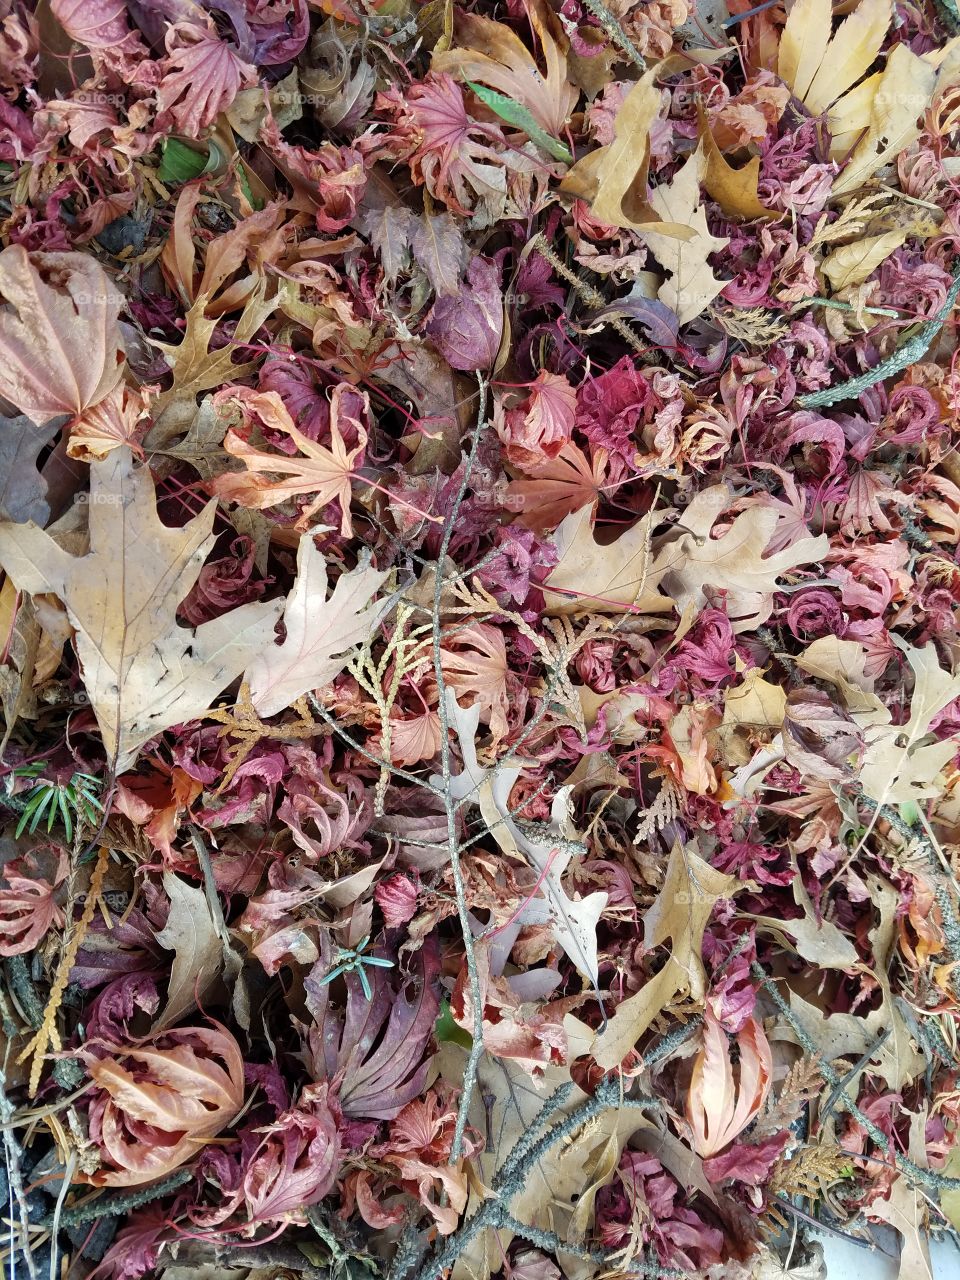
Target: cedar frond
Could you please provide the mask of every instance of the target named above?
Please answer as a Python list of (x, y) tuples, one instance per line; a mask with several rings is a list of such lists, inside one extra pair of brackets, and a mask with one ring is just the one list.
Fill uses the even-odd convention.
[(28, 1090), (29, 1096), (34, 1098), (39, 1084), (44, 1058), (50, 1045), (57, 1052), (62, 1045), (56, 1026), (56, 1017), (81, 945), (94, 916), (101, 893), (109, 860), (109, 850), (105, 846), (100, 848), (80, 918), (64, 951), (44, 1012), (41, 1026), (17, 1059), (19, 1065), (33, 1054)]

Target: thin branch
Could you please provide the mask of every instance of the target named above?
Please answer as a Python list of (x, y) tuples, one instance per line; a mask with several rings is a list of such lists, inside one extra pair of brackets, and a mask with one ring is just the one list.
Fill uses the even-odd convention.
[(458, 806), (451, 792), (451, 762), (450, 727), (446, 704), (446, 683), (442, 665), (441, 624), (444, 583), (443, 569), (455, 530), (460, 509), (467, 492), (478, 449), (486, 423), (487, 386), (482, 376), (477, 374), (480, 391), (477, 422), (473, 432), (459, 487), (446, 522), (437, 557), (433, 605), (433, 665), (438, 694), (438, 713), (440, 721), (440, 754), (443, 802), (446, 814), (448, 845), (460, 924), (463, 937), (473, 1011), (473, 1039), (465, 1071), (449, 1162), (455, 1165), (461, 1158), (464, 1138), (479, 1062), (483, 1052), (483, 1006), (468, 906), (463, 878), (457, 830)]

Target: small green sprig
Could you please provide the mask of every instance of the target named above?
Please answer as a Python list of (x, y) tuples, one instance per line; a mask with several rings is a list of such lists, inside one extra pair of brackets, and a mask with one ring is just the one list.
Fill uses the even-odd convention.
[(39, 779), (36, 784), (23, 798), (24, 806), (15, 834), (18, 838), (26, 829), (33, 835), (45, 817), (47, 833), (51, 832), (58, 818), (62, 822), (67, 841), (72, 841), (75, 824), (81, 817), (93, 826), (100, 821), (102, 806), (98, 796), (100, 781), (95, 776), (80, 772), (74, 773), (67, 784), (56, 783), (40, 777), (44, 768), (40, 761), (14, 769), (15, 776)]
[(369, 1002), (372, 998), (372, 990), (366, 973), (363, 966), (368, 965), (373, 967), (386, 968), (393, 968), (395, 963), (387, 959), (363, 954), (370, 940), (368, 935), (362, 939), (355, 948), (339, 948), (335, 965), (320, 981), (320, 985), (326, 985), (342, 974), (357, 973), (363, 992)]

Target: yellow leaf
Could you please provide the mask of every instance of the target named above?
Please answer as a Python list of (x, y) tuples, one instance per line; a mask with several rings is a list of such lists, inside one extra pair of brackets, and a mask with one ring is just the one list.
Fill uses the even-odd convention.
[(780, 39), (778, 66), (778, 75), (791, 89), (797, 98), (803, 100), (825, 55), (831, 34), (832, 12), (832, 0), (799, 0), (791, 9)]
[(705, 113), (700, 107), (700, 144), (704, 152), (705, 165), (702, 179), (703, 187), (726, 214), (750, 219), (773, 216), (760, 201), (757, 192), (761, 163), (760, 156), (755, 156), (744, 166), (738, 169), (731, 166), (721, 152), (710, 130)]
[(673, 848), (660, 895), (646, 914), (644, 921), (644, 944), (647, 951), (671, 939), (672, 949), (666, 965), (636, 993), (621, 1003), (603, 1031), (597, 1034), (591, 1053), (606, 1071), (618, 1067), (666, 1004), (680, 992), (688, 992), (696, 999), (703, 998), (705, 983), (701, 952), (704, 930), (717, 902), (744, 887), (736, 877), (723, 874), (694, 854), (685, 851), (677, 843)]
[(856, 10), (843, 20), (835, 35), (829, 39), (833, 9), (830, 0), (798, 0), (791, 10), (781, 38), (778, 68), (781, 77), (813, 115), (819, 115), (865, 74), (879, 53), (892, 16), (892, 0), (862, 0)]
[(881, 263), (903, 244), (906, 238), (906, 230), (892, 230), (879, 235), (871, 236), (852, 244), (840, 247), (832, 252), (821, 265), (821, 269), (835, 292), (846, 287), (859, 284), (866, 280)]
[[(614, 142), (591, 153), (573, 165), (560, 185), (561, 191), (590, 202), (592, 216), (611, 227), (634, 228), (659, 222), (658, 214), (646, 199), (650, 130), (659, 113), (661, 97), (657, 82), (674, 60), (669, 59), (649, 69), (632, 88), (621, 105), (614, 123)], [(661, 234), (689, 238), (694, 234), (688, 226), (657, 227)]]
[(931, 99), (937, 79), (936, 71), (904, 45), (897, 45), (891, 52), (872, 99), (867, 131), (855, 148), (846, 167), (833, 186), (833, 195), (839, 195), (857, 189), (880, 168), (891, 161), (920, 136), (921, 129), (918, 123)]

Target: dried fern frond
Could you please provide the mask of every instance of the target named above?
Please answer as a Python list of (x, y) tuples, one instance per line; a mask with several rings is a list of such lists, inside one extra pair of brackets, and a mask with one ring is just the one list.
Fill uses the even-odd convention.
[(805, 1106), (822, 1091), (823, 1085), (819, 1059), (806, 1057), (799, 1060), (790, 1070), (776, 1099), (769, 1101), (766, 1110), (756, 1121), (755, 1131), (758, 1136), (779, 1132), (795, 1123)]
[(710, 311), (711, 318), (732, 338), (750, 345), (763, 348), (782, 340), (790, 326), (781, 318), (759, 307), (745, 309), (712, 307)]

